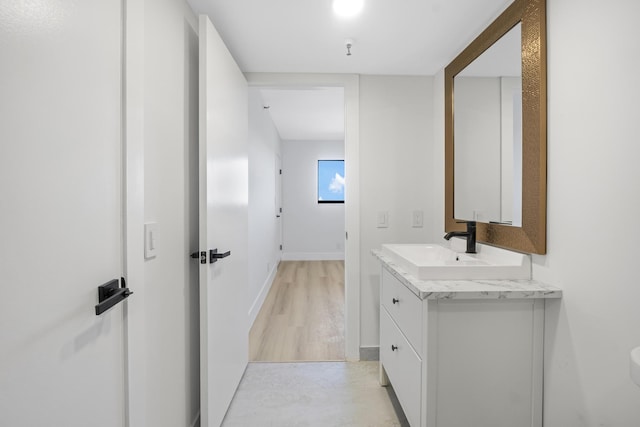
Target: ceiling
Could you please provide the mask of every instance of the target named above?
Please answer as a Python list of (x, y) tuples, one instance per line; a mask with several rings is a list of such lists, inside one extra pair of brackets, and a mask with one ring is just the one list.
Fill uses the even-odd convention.
[(264, 107), (267, 108), (282, 140), (293, 141), (339, 141), (344, 139), (344, 89), (340, 87), (324, 88), (286, 89), (260, 88)]
[[(188, 0), (195, 13), (207, 13), (243, 72), (315, 73), (344, 73), (390, 75), (434, 75), (445, 66), (496, 17), (510, 4), (512, 0), (366, 0), (363, 12), (357, 17), (347, 19), (334, 16), (331, 0)], [(282, 128), (287, 124), (292, 127), (291, 118), (277, 119), (275, 112), (280, 104), (290, 102), (296, 105), (296, 110), (312, 109), (330, 101), (321, 98), (328, 95), (319, 89), (301, 96), (293, 91), (282, 91), (279, 95), (271, 91), (263, 91), (263, 97), (270, 106), (271, 113), (283, 139), (288, 139), (289, 129)], [(346, 39), (353, 39), (352, 56), (347, 56)], [(313, 131), (305, 138), (318, 139), (317, 131)], [(301, 98), (308, 99), (304, 107)], [(294, 98), (288, 101), (287, 94)]]

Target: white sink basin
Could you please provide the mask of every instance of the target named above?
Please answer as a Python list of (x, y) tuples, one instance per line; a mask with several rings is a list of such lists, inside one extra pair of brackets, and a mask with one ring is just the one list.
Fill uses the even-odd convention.
[(433, 244), (383, 244), (381, 252), (410, 274), (421, 280), (460, 280), (483, 279), (530, 279), (531, 275), (530, 259), (528, 255), (480, 244), (477, 244), (477, 254), (464, 254), (465, 242), (453, 242), (461, 239), (452, 239), (451, 248), (447, 245)]
[(636, 385), (640, 386), (640, 347), (637, 347), (631, 351), (630, 358), (630, 371), (632, 379)]

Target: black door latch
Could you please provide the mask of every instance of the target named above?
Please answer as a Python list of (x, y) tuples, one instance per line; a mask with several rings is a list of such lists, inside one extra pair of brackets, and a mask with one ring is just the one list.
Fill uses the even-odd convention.
[[(209, 249), (209, 263), (215, 263), (219, 259), (227, 257), (231, 255), (231, 252), (229, 251), (222, 253), (218, 253), (218, 249)], [(193, 252), (190, 256), (195, 259), (200, 258), (200, 264), (207, 264), (207, 251), (201, 251), (199, 252)]]

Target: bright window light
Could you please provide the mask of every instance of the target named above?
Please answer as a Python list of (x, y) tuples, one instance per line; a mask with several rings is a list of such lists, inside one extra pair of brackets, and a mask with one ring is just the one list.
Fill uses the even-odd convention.
[(334, 12), (338, 15), (342, 17), (351, 17), (356, 15), (362, 11), (364, 4), (364, 0), (333, 0), (333, 6)]
[(344, 203), (345, 197), (345, 179), (344, 160), (318, 160), (318, 203)]

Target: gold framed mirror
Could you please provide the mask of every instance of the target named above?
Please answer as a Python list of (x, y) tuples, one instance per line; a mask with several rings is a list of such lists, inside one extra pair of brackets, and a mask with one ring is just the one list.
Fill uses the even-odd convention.
[[(541, 254), (546, 254), (546, 158), (547, 154), (546, 109), (546, 7), (545, 0), (516, 0), (484, 31), (445, 68), (445, 228), (446, 232), (466, 229), (459, 221), (477, 220), (477, 241), (523, 252)], [(455, 218), (455, 125), (454, 102), (455, 77), (519, 24), (521, 33), (521, 95), (522, 101), (521, 134), (521, 190), (519, 181), (516, 193), (521, 199), (518, 221), (512, 226), (500, 222), (484, 222), (479, 218)]]

